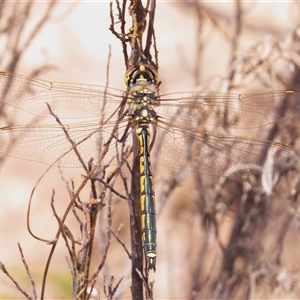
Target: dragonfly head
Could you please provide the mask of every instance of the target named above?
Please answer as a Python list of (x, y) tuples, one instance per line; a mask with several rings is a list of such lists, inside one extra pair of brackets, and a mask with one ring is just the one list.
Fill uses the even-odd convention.
[(133, 66), (128, 69), (125, 74), (125, 81), (126, 85), (131, 87), (139, 83), (140, 80), (144, 81), (148, 84), (150, 84), (157, 85), (158, 81), (158, 73), (156, 69), (152, 66), (151, 65), (141, 64), (143, 65)]

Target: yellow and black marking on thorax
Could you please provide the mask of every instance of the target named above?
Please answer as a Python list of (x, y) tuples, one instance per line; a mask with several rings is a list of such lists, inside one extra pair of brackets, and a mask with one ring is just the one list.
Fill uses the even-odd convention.
[(140, 184), (140, 190), (142, 235), (147, 264), (148, 269), (153, 269), (155, 272), (156, 256), (156, 237), (157, 233), (156, 226), (155, 197), (153, 182), (153, 177), (151, 165), (150, 150), (150, 126), (153, 126), (154, 130), (158, 117), (153, 107), (158, 104), (157, 97), (157, 72), (152, 66), (146, 65), (141, 65), (136, 67), (132, 67), (126, 71), (125, 82), (130, 88), (130, 93), (132, 97), (128, 100), (131, 125), (135, 127), (138, 139), (139, 147)]

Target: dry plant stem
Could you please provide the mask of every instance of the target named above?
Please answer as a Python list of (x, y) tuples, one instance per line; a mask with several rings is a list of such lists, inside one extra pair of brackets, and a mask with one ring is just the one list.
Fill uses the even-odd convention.
[[(97, 177), (93, 177), (93, 180), (99, 181), (100, 183), (104, 185), (105, 188), (107, 188), (117, 196), (122, 199), (127, 200), (128, 198), (124, 195), (123, 195), (113, 188), (108, 182), (101, 178)], [(119, 168), (116, 168), (117, 173), (119, 172)]]
[[(270, 277), (270, 272), (262, 266), (266, 255), (269, 259), (268, 253), (261, 253), (263, 236), (267, 228), (265, 223), (274, 211), (269, 203), (275, 198), (285, 200), (284, 196), (278, 194), (274, 191), (273, 197), (267, 197), (259, 186), (259, 180), (249, 183), (243, 178), (244, 183), (252, 187), (247, 191), (242, 184), (236, 184), (237, 188), (229, 189), (232, 182), (228, 179), (224, 180), (217, 193), (209, 194), (209, 189), (201, 181), (202, 175), (200, 181), (196, 180), (196, 186), (201, 187), (201, 197), (198, 202), (203, 206), (199, 211), (200, 218), (208, 220), (210, 229), (203, 223), (201, 232), (205, 232), (205, 242), (200, 244), (199, 249), (194, 249), (198, 260), (192, 262), (194, 267), (195, 265), (199, 268), (190, 268), (194, 274), (191, 279), (191, 299), (198, 299), (195, 294), (202, 298), (231, 299), (235, 298), (252, 299), (256, 296), (255, 291), (260, 292), (258, 283)], [(238, 45), (240, 41), (241, 30), (244, 20), (243, 8), (240, 2), (236, 2), (235, 32), (231, 39), (226, 35), (232, 48), (231, 54), (228, 60), (230, 64), (237, 56), (237, 61), (242, 57), (238, 52)], [(212, 240), (212, 234), (219, 243), (220, 250), (224, 252), (219, 274), (207, 270), (207, 266), (203, 262), (203, 258), (208, 255), (211, 249), (208, 245), (208, 239)], [(293, 220), (288, 213), (282, 221), (282, 229), (275, 236), (274, 248), (279, 251), (277, 252), (272, 248), (271, 255), (277, 266), (283, 266), (282, 262), (284, 239)], [(222, 222), (216, 217), (219, 213), (217, 208), (221, 203), (225, 209), (224, 216), (228, 217), (237, 214), (236, 218), (232, 218), (233, 226), (229, 242), (222, 246), (219, 234), (222, 229)], [(237, 62), (229, 70), (226, 80), (228, 79), (228, 90), (237, 86), (237, 76), (233, 76), (239, 72)], [(274, 132), (271, 125), (268, 140), (282, 139), (280, 129)], [(239, 265), (240, 259), (244, 265), (242, 271), (235, 267)], [(292, 89), (298, 85), (296, 81), (289, 84)], [(171, 184), (177, 185), (174, 175), (170, 181)], [(285, 102), (284, 99), (279, 110), (284, 111)], [(215, 27), (222, 30), (222, 24), (218, 22)], [(286, 174), (281, 174), (281, 178), (286, 180)], [(166, 196), (171, 190), (166, 187)], [(295, 136), (290, 143), (296, 143)], [(263, 58), (259, 64), (263, 66)], [(213, 281), (221, 285), (211, 284)], [(211, 206), (206, 203), (211, 201)], [(208, 283), (205, 287), (202, 283)], [(255, 73), (256, 64), (253, 68)], [(261, 163), (265, 160), (261, 158)], [(274, 272), (274, 276), (279, 275)], [(211, 278), (209, 283), (207, 278)], [(219, 257), (215, 257), (220, 261)]]
[(147, 25), (146, 16), (147, 18), (149, 4), (149, 0), (147, 2), (146, 7), (144, 7), (141, 1), (142, 0), (131, 0), (131, 4), (129, 7), (129, 11), (130, 15), (132, 18), (132, 26), (130, 29), (129, 37), (130, 37), (131, 50), (135, 50), (138, 52), (133, 53), (132, 58), (131, 56), (132, 61), (130, 62), (131, 66), (132, 66), (138, 63), (140, 59), (140, 53), (144, 54), (142, 50), (142, 37)]
[[(65, 224), (61, 224), (60, 220), (56, 212), (53, 204), (54, 200), (54, 193), (53, 195), (51, 204), (54, 215), (58, 222), (60, 228), (63, 228), (62, 232), (61, 232), (66, 244), (66, 246), (69, 252), (69, 256), (71, 260), (69, 264), (72, 276), (72, 283), (73, 287), (72, 292), (74, 298), (79, 299), (88, 299), (88, 295), (86, 293), (88, 286), (94, 285), (95, 276), (94, 279), (89, 279), (89, 272), (94, 236), (95, 220), (95, 212), (102, 208), (102, 203), (93, 203), (81, 204), (81, 209), (84, 213), (85, 217), (85, 221), (81, 221), (76, 213), (75, 206), (72, 207), (73, 212), (79, 222), (81, 226), (83, 238), (83, 242), (82, 247), (78, 253), (78, 256), (76, 253), (75, 246), (76, 242), (71, 232)], [(70, 196), (72, 197), (72, 193)], [(71, 243), (70, 245), (69, 240)]]
[[(34, 1), (28, 1), (23, 3), (15, 2), (15, 6), (9, 19), (7, 23), (6, 27), (2, 27), (0, 31), (1, 34), (7, 34), (8, 38), (6, 43), (7, 47), (7, 51), (11, 53), (10, 61), (6, 67), (3, 68), (9, 72), (15, 72), (18, 65), (24, 53), (51, 16), (51, 13), (56, 5), (56, 1), (50, 1), (46, 10), (32, 29), (30, 29), (29, 34), (24, 32), (27, 30), (26, 22), (29, 17), (33, 7)], [(0, 14), (4, 9), (4, 8), (11, 5), (11, 1), (1, 1)], [(21, 15), (25, 19), (19, 19)]]
[[(267, 228), (266, 220), (270, 219), (276, 208), (272, 210), (271, 200), (276, 199), (275, 206), (283, 199), (290, 201), (292, 193), (292, 184), (289, 190), (278, 190), (274, 192), (272, 197), (267, 197), (260, 187), (258, 177), (251, 177), (252, 181), (242, 178), (236, 182), (226, 179), (220, 184), (208, 187), (204, 185), (202, 178), (196, 174), (195, 179), (196, 185), (201, 188), (201, 195), (197, 200), (198, 218), (203, 221), (199, 225), (204, 233), (204, 241), (200, 241), (199, 248), (194, 247), (195, 255), (194, 265), (190, 267), (191, 274), (189, 299), (208, 298), (231, 299), (239, 297), (245, 299), (254, 299), (259, 291), (259, 284), (272, 276), (273, 280), (277, 280), (278, 272), (275, 268), (284, 268), (284, 241), (289, 228), (293, 226), (294, 220), (288, 211), (283, 217), (281, 230), (272, 234), (276, 251), (272, 248), (271, 255), (261, 250), (264, 246), (262, 240)], [(75, 249), (77, 243), (69, 229), (58, 216), (53, 206), (53, 211), (59, 225), (59, 230), (65, 240), (70, 257), (69, 264), (73, 278), (76, 283), (77, 265), (86, 275), (86, 263), (91, 256), (89, 245), (90, 233), (93, 229), (93, 212), (91, 216), (89, 204), (82, 204), (79, 198), (79, 192), (68, 189), (70, 196), (71, 208), (79, 223), (83, 228), (82, 233), (84, 242), (79, 261)], [(131, 228), (133, 232), (133, 248), (140, 239), (139, 212), (139, 193), (136, 189), (139, 184), (138, 180), (139, 176), (136, 172), (137, 164), (133, 165), (131, 196), (128, 190), (126, 177), (120, 169), (124, 163), (123, 156), (113, 174), (104, 181), (106, 166), (102, 167), (101, 160), (97, 163), (104, 169), (102, 178), (96, 178), (96, 172), (84, 178), (91, 181), (92, 198), (97, 199), (95, 180), (102, 182), (104, 186), (101, 190), (101, 203), (107, 198), (106, 193), (110, 191), (109, 204), (113, 193), (120, 195), (115, 192), (113, 179), (120, 174), (124, 184), (125, 192), (123, 198), (128, 199), (131, 209)], [(228, 82), (228, 90), (236, 85), (237, 64), (231, 64), (238, 55), (238, 45), (244, 20), (241, 2), (237, 0), (236, 5), (235, 33), (233, 37), (226, 33), (221, 20), (214, 23), (216, 29), (224, 32), (232, 49), (228, 60), (231, 66), (225, 78)], [(131, 40), (128, 33), (118, 35), (119, 39), (126, 45), (132, 44), (132, 51), (143, 52), (140, 36), (143, 32), (140, 25), (145, 18), (139, 19), (139, 13), (135, 13), (132, 17), (134, 23)], [(132, 284), (133, 299), (139, 299), (140, 285), (146, 289), (146, 299), (152, 299), (151, 290), (147, 281), (148, 274), (141, 268), (132, 269), (136, 273)], [(96, 272), (89, 278), (89, 274), (83, 278), (93, 287), (97, 276), (105, 261), (110, 242), (111, 228), (111, 212), (109, 207), (108, 217), (107, 242), (103, 257)], [(209, 240), (217, 240), (219, 250), (224, 257), (216, 257), (217, 264), (207, 268), (203, 258), (210, 257)], [(270, 60), (266, 65), (257, 52), (257, 64), (253, 64), (249, 74), (257, 72), (260, 81), (268, 82), (260, 73), (263, 67), (273, 76)], [(287, 129), (283, 130), (275, 124), (268, 132), (270, 140), (284, 138), (283, 131), (287, 130), (292, 143), (297, 143), (297, 136)], [(223, 245), (220, 238), (224, 216), (230, 219), (232, 227), (228, 240)], [(104, 287), (107, 298), (111, 299), (116, 295), (117, 289), (122, 279), (114, 287), (116, 279), (113, 275)], [(165, 199), (181, 182), (179, 172), (174, 174), (165, 190)], [(81, 298), (87, 298), (91, 296), (84, 289), (88, 286), (78, 280), (78, 285), (73, 287), (73, 294)], [(151, 60), (150, 50), (146, 50), (149, 36), (155, 33), (149, 20), (147, 41), (144, 53), (140, 53), (142, 59), (147, 58)], [(137, 247), (133, 249), (131, 255), (119, 237), (113, 233), (130, 258), (137, 257), (136, 253), (141, 254), (142, 250)], [(125, 24), (125, 11), (118, 3), (123, 28)], [(77, 151), (76, 146), (65, 130), (65, 135), (72, 146), (72, 151)], [(288, 172), (280, 176), (279, 183), (284, 184), (288, 179)], [(75, 209), (81, 209), (85, 217), (80, 221)], [(223, 217), (216, 217), (220, 212), (219, 204), (224, 208)], [(143, 261), (143, 255), (136, 260), (136, 265)], [(88, 175), (92, 170), (92, 165), (85, 170)], [(269, 265), (264, 265), (266, 257), (270, 260)], [(294, 212), (297, 217), (298, 208), (294, 207)], [(99, 128), (105, 124), (100, 120)], [(216, 189), (209, 195), (210, 189)], [(61, 123), (62, 131), (66, 128)], [(128, 149), (126, 156), (132, 152)], [(130, 64), (128, 57), (125, 63)], [(296, 86), (297, 78), (293, 78)], [(238, 266), (242, 260), (242, 268)], [(299, 194), (297, 189), (293, 194)], [(76, 156), (81, 159), (79, 152)], [(287, 195), (280, 195), (285, 191)], [(245, 60), (250, 59), (248, 54)], [(282, 107), (286, 104), (283, 100)], [(285, 111), (281, 106), (280, 111)], [(54, 200), (54, 192), (51, 199)], [(247, 190), (246, 185), (250, 186)]]
[(152, 61), (151, 51), (152, 43), (153, 42), (154, 53), (155, 59), (155, 65), (158, 70), (158, 53), (156, 41), (154, 25), (155, 14), (156, 6), (156, 0), (151, 0), (149, 15), (148, 30), (147, 32), (146, 43), (143, 53), (148, 60), (151, 61)]
[[(87, 205), (83, 204), (82, 207), (85, 213), (86, 217), (86, 230), (87, 235), (84, 241), (84, 247), (87, 249), (86, 254), (86, 258), (83, 263), (82, 270), (80, 270), (82, 274), (84, 274), (80, 280), (81, 281), (79, 285), (82, 291), (77, 291), (77, 298), (80, 299), (80, 298), (87, 299), (87, 292), (88, 286), (90, 282), (89, 277), (91, 263), (93, 246), (98, 212), (103, 206), (102, 202), (98, 202), (98, 199), (95, 184), (95, 180), (91, 179), (91, 184), (92, 198)], [(89, 171), (92, 167), (91, 163), (89, 165)]]
[(26, 272), (30, 280), (32, 287), (33, 295), (33, 299), (37, 299), (37, 296), (35, 283), (33, 279), (28, 266), (24, 256), (23, 251), (21, 247), (20, 243), (18, 243), (18, 246), (22, 261), (23, 264), (26, 270)]
[(107, 300), (113, 300), (116, 293), (118, 289), (124, 278), (123, 276), (120, 280), (119, 280), (115, 286), (114, 288), (114, 284), (115, 278), (112, 274), (110, 277), (110, 281), (108, 285), (108, 289), (106, 289), (106, 285), (105, 278), (104, 279), (104, 286), (103, 290)]
[[(103, 151), (96, 165), (90, 168), (88, 174), (84, 179), (82, 183), (73, 196), (68, 207), (65, 212), (64, 216), (60, 222), (60, 228), (57, 233), (56, 238), (51, 250), (45, 270), (42, 288), (41, 296), (42, 300), (44, 296), (45, 283), (49, 266), (58, 238), (60, 234), (63, 229), (63, 225), (66, 218), (75, 201), (79, 195), (80, 191), (84, 187), (88, 180), (92, 180), (92, 186), (94, 185), (94, 181), (92, 177), (94, 173), (98, 168), (101, 164), (103, 158), (109, 150), (109, 146), (114, 137), (119, 124), (119, 120), (116, 124), (108, 141), (104, 146)], [(86, 293), (88, 281), (88, 277), (92, 247), (91, 245), (89, 248), (89, 252), (87, 256), (88, 260), (84, 265), (85, 266), (86, 282), (85, 286), (81, 290), (79, 298), (86, 299), (87, 295)], [(60, 124), (72, 146), (72, 149), (75, 151), (78, 158), (82, 163), (83, 167), (87, 170), (84, 163), (81, 158), (76, 148), (76, 146), (69, 136), (63, 125), (57, 117), (53, 113), (49, 107), (50, 111), (55, 117), (58, 123)], [(91, 223), (91, 230), (90, 234), (92, 235), (89, 240), (90, 240), (92, 246), (93, 237), (95, 226), (97, 212), (96, 205), (92, 205), (93, 208), (89, 220)], [(122, 112), (124, 108), (124, 102), (123, 105), (123, 109), (120, 108), (119, 115), (120, 121), (122, 118)], [(95, 188), (92, 188), (94, 195), (96, 198), (95, 192)]]
[(61, 126), (61, 128), (63, 131), (67, 139), (70, 143), (72, 147), (72, 149), (76, 154), (77, 157), (86, 173), (88, 173), (88, 168), (84, 161), (83, 160), (77, 148), (77, 144), (72, 140), (69, 134), (67, 129), (64, 124), (63, 125), (59, 118), (52, 110), (49, 104), (47, 103), (46, 103), (50, 113), (50, 115), (52, 115), (57, 123)]
[[(69, 212), (74, 204), (79, 195), (81, 191), (87, 183), (92, 177), (102, 163), (102, 161), (109, 149), (109, 147), (117, 131), (119, 124), (120, 120), (121, 121), (125, 103), (121, 103), (120, 106), (119, 115), (119, 119), (116, 123), (109, 138), (107, 142), (103, 147), (103, 151), (95, 165), (94, 165), (83, 180), (79, 187), (75, 192), (73, 197), (70, 202), (61, 220), (61, 225), (64, 224)], [(63, 228), (59, 228), (56, 234), (46, 265), (43, 278), (43, 282), (41, 292), (41, 299), (44, 299), (44, 296), (46, 284), (46, 280), (51, 260), (56, 247), (57, 242)], [(32, 198), (35, 188), (34, 188), (31, 194), (31, 198)], [(42, 177), (41, 177), (38, 182), (40, 181)]]
[(22, 262), (25, 268), (27, 274), (29, 278), (31, 283), (33, 296), (31, 296), (24, 291), (20, 286), (17, 281), (13, 278), (7, 270), (2, 262), (0, 262), (0, 269), (10, 280), (15, 285), (16, 289), (20, 291), (27, 299), (31, 300), (35, 300), (37, 299), (37, 295), (36, 290), (35, 283), (30, 272), (28, 265), (24, 256), (23, 251), (20, 244), (18, 242), (18, 246)]
[(84, 268), (83, 273), (85, 278), (81, 278), (81, 291), (77, 291), (78, 293), (76, 297), (80, 299), (79, 295), (82, 294), (82, 299), (87, 299), (87, 290), (89, 283), (89, 277), (91, 262), (92, 252), (95, 233), (96, 220), (97, 220), (98, 207), (96, 203), (94, 205), (93, 203), (89, 206), (89, 210), (88, 212), (90, 220), (91, 228), (90, 232), (88, 232), (88, 238), (86, 242), (84, 243), (87, 243), (87, 253), (86, 260), (84, 263)]
[[(140, 190), (139, 167), (139, 159), (137, 141), (137, 137), (133, 128), (133, 160), (131, 190), (129, 201), (131, 237), (131, 242), (132, 250), (131, 254), (132, 268), (132, 282), (131, 289), (132, 299), (140, 300), (144, 298), (143, 291), (143, 285), (145, 285), (147, 295), (150, 294), (147, 282), (148, 273), (145, 274), (146, 279), (144, 279), (142, 274), (144, 257), (143, 248), (141, 237), (141, 225), (140, 214), (141, 210), (140, 205)], [(146, 56), (142, 48), (142, 42), (143, 34), (146, 28), (146, 18), (148, 14), (148, 8), (150, 1), (147, 2), (146, 9), (140, 0), (132, 0), (130, 4), (129, 10), (132, 20), (132, 26), (128, 35), (129, 39), (126, 39), (127, 35), (124, 30), (125, 20), (125, 6), (121, 7), (118, 1), (115, 0), (118, 12), (121, 30), (121, 34), (117, 33), (114, 28), (114, 22), (112, 6), (110, 11), (111, 19), (111, 25), (110, 29), (115, 36), (120, 39), (122, 44), (125, 62), (127, 68), (136, 64), (145, 59), (150, 62), (151, 58), (149, 55), (151, 46), (150, 42), (154, 33), (153, 27), (155, 6), (152, 2), (152, 7), (151, 28), (148, 28), (149, 32), (147, 43), (149, 53)], [(127, 41), (130, 47), (131, 54), (129, 60), (127, 53)], [(122, 172), (120, 174), (125, 186), (126, 184), (126, 180)], [(150, 300), (150, 296), (146, 297)]]
[(107, 188), (116, 195), (121, 198), (127, 200), (129, 199), (129, 193), (127, 189), (127, 185), (126, 180), (123, 180), (126, 193), (126, 196), (121, 194), (118, 192), (111, 186), (114, 186), (110, 183), (113, 178), (115, 178), (116, 175), (120, 173), (121, 169), (124, 164), (127, 164), (127, 160), (132, 154), (132, 147), (130, 147), (126, 152), (122, 161), (118, 161), (118, 167), (117, 167), (112, 171), (110, 173), (106, 179), (105, 181), (99, 177), (93, 176), (93, 180), (95, 180), (100, 181), (103, 185), (103, 187), (101, 193), (100, 198), (104, 197), (104, 196), (106, 192)]
[[(131, 243), (131, 254), (129, 254), (131, 261), (132, 269), (131, 267), (132, 282), (131, 289), (132, 299), (143, 299), (143, 282), (139, 274), (136, 270), (143, 270), (143, 249), (141, 237), (140, 203), (139, 199), (140, 195), (139, 186), (139, 159), (137, 145), (137, 138), (134, 133), (134, 129), (132, 129), (133, 133), (132, 135), (133, 141), (132, 151), (131, 148), (129, 152), (133, 154), (133, 166), (132, 170), (136, 171), (135, 175), (131, 170), (131, 194), (129, 191), (126, 178), (121, 169), (120, 170), (120, 175), (122, 179), (125, 190), (127, 196), (130, 214)], [(126, 160), (128, 154), (127, 150), (127, 155), (123, 156), (125, 160), (119, 162), (119, 165), (122, 165)]]
[[(57, 3), (54, 1), (49, 2), (45, 11), (40, 16), (39, 20), (32, 28), (29, 26), (30, 14), (32, 12), (34, 1), (21, 2), (15, 1), (13, 5), (11, 1), (0, 1), (0, 36), (5, 44), (5, 48), (0, 59), (1, 70), (4, 70), (10, 73), (15, 73), (19, 65), (25, 52), (49, 19), (54, 8)], [(7, 115), (5, 109), (5, 105), (1, 100), (0, 105), (0, 114), (2, 119), (8, 124), (13, 125), (15, 121), (11, 116)], [(44, 65), (33, 70), (30, 76), (34, 77), (43, 71), (52, 67)], [(2, 97), (4, 97), (10, 90), (11, 86), (8, 84), (3, 90)], [(7, 158), (1, 155), (0, 162), (4, 161)], [(37, 117), (31, 121), (32, 125), (39, 118)]]
[[(106, 154), (107, 153), (109, 148), (108, 147), (104, 147), (104, 151), (102, 156), (99, 159), (97, 163), (91, 170), (83, 180), (79, 187), (74, 194), (74, 195), (69, 204), (61, 220), (61, 224), (65, 224), (64, 223), (69, 212), (73, 206), (79, 194), (84, 187), (97, 169), (99, 164), (101, 164), (103, 158)], [(44, 295), (47, 275), (50, 264), (51, 259), (53, 255), (59, 237), (63, 229), (64, 228), (59, 228), (55, 237), (55, 239), (49, 255), (47, 263), (45, 269), (43, 278), (43, 282), (41, 294), (41, 299), (44, 299)]]
[[(207, 252), (209, 248), (209, 243), (208, 243), (210, 232), (210, 228), (204, 228), (207, 226), (213, 227), (218, 236), (218, 227), (215, 221), (214, 216), (207, 215), (209, 221), (209, 225), (205, 224), (203, 225), (203, 229), (205, 233), (205, 239), (198, 251), (199, 252), (196, 256), (198, 259), (194, 265), (196, 267), (192, 268), (193, 279), (191, 283), (191, 295), (198, 294), (210, 275), (207, 270), (203, 268), (203, 258)], [(225, 87), (226, 92), (230, 91), (231, 86), (234, 79), (235, 71), (231, 66), (238, 55), (238, 45), (241, 34), (243, 22), (242, 15), (242, 9), (241, 4), (239, 0), (237, 0), (235, 12), (236, 16), (234, 24), (234, 32), (231, 36), (232, 36), (231, 43), (231, 53), (229, 59), (229, 69), (230, 71), (226, 79), (227, 83)], [(198, 201), (199, 202), (197, 206), (199, 210), (199, 217), (204, 213), (203, 218), (204, 220), (206, 211), (202, 209), (203, 204), (199, 204), (202, 199), (203, 202), (204, 197)], [(194, 177), (195, 182), (198, 186), (202, 186), (201, 178), (197, 172)], [(198, 39), (197, 49), (197, 53), (202, 54), (202, 43), (201, 39)], [(199, 79), (195, 76), (199, 76), (198, 72), (194, 72), (194, 78), (197, 85)], [(199, 21), (199, 33), (200, 35), (204, 23)], [(199, 66), (199, 61), (196, 55), (195, 64), (197, 66)], [(200, 3), (197, 11), (202, 15), (201, 11)], [(216, 203), (218, 201), (212, 200)], [(218, 27), (222, 27), (220, 24)], [(200, 281), (202, 278), (203, 282)]]
[(238, 49), (239, 41), (241, 36), (243, 24), (243, 13), (242, 4), (240, 0), (236, 0), (235, 2), (236, 4), (236, 8), (235, 13), (236, 11), (236, 16), (234, 24), (235, 28), (235, 31), (232, 38), (231, 47), (231, 56), (229, 59), (229, 65), (228, 70), (229, 68), (230, 72), (228, 76), (228, 82), (229, 80), (228, 88), (230, 91), (230, 85), (234, 79), (235, 74), (236, 72), (235, 68), (230, 67), (235, 63), (235, 61), (238, 56)]
[(131, 259), (131, 254), (129, 250), (127, 248), (125, 243), (123, 243), (125, 242), (121, 240), (119, 236), (120, 230), (119, 230), (117, 235), (113, 230), (111, 230), (113, 229), (109, 227), (108, 229), (113, 235), (121, 246), (122, 246), (124, 250), (128, 256), (129, 259)]
[[(91, 133), (78, 143), (76, 144), (70, 137), (66, 128), (61, 122), (57, 115), (54, 114), (49, 104), (47, 103), (46, 103), (48, 107), (50, 114), (55, 118), (56, 122), (60, 125), (62, 130), (65, 134), (66, 135), (66, 139), (69, 141), (72, 146), (64, 155), (70, 151), (74, 151), (75, 152), (78, 159), (82, 165), (85, 171), (88, 173), (88, 169), (81, 156), (77, 149), (77, 145), (79, 144), (90, 137), (94, 132)], [(28, 231), (32, 236), (38, 240), (46, 242), (52, 244), (57, 242), (57, 240), (52, 241), (46, 240), (35, 235), (31, 229), (29, 221), (30, 220), (30, 216), (31, 204), (33, 196), (38, 185), (43, 178), (54, 165), (59, 161), (61, 157), (60, 157), (54, 161), (46, 170), (40, 177), (37, 182), (31, 193), (28, 205), (27, 214), (27, 227)]]
[[(140, 216), (141, 210), (140, 203), (139, 152), (137, 138), (134, 128), (132, 129), (133, 149), (132, 181), (131, 187), (130, 208), (131, 235), (132, 255), (131, 253), (132, 261), (132, 283), (131, 290), (133, 299), (143, 299), (143, 286), (144, 284), (147, 299), (151, 299), (152, 293), (148, 283), (148, 272), (142, 273), (144, 256), (141, 238), (141, 221)], [(147, 42), (146, 47), (148, 52), (143, 51), (142, 44), (143, 34), (146, 29), (146, 18), (149, 14), (148, 9), (150, 1), (148, 0), (145, 8), (140, 0), (132, 0), (130, 8), (130, 13), (132, 17), (132, 21), (131, 42), (130, 40), (132, 54), (131, 58), (131, 66), (140, 61), (146, 59), (147, 63), (152, 63), (150, 54), (151, 42), (154, 34), (153, 23), (154, 25), (155, 5), (155, 1), (151, 6), (152, 11), (150, 16), (151, 20), (148, 26), (148, 32), (146, 40)]]
[[(54, 198), (55, 192), (53, 191), (51, 202), (51, 206), (54, 216), (55, 217), (57, 221), (59, 226), (63, 228), (62, 233), (63, 238), (65, 241), (66, 246), (68, 250), (71, 261), (67, 260), (72, 278), (72, 294), (74, 298), (75, 298), (77, 287), (76, 282), (77, 274), (78, 258), (76, 254), (75, 243), (76, 243), (74, 238), (71, 232), (66, 225), (61, 225), (60, 219), (57, 213), (56, 212), (54, 204)], [(71, 246), (70, 244), (71, 241)]]
[[(126, 39), (125, 24), (126, 24), (125, 19), (125, 15), (127, 4), (127, 0), (122, 1), (122, 6), (121, 8), (119, 0), (115, 0), (114, 2), (116, 3), (118, 13), (117, 14), (119, 19), (118, 22), (115, 22), (113, 11), (113, 1), (110, 2), (110, 14), (111, 24), (109, 28), (110, 31), (120, 40), (122, 45), (123, 53), (126, 69), (130, 66), (128, 64), (129, 60), (126, 43), (128, 40)], [(120, 23), (120, 27), (121, 33), (119, 34), (115, 29), (115, 25), (116, 23)]]
[(0, 263), (0, 269), (10, 280), (15, 285), (16, 289), (20, 291), (26, 298), (30, 300), (36, 299), (38, 298), (34, 298), (29, 295), (22, 289), (18, 283), (10, 274), (7, 270), (3, 263), (1, 261)]
[[(106, 232), (107, 242), (104, 249), (102, 253), (102, 259), (99, 264), (95, 272), (91, 276), (90, 281), (95, 280), (98, 275), (100, 271), (103, 267), (106, 260), (106, 259), (110, 245), (111, 245), (112, 238), (111, 237), (111, 231), (108, 229), (111, 228), (112, 222), (112, 213), (111, 209), (112, 203), (112, 193), (110, 193), (108, 200), (108, 204), (107, 221), (107, 225)], [(102, 197), (101, 199), (100, 197), (101, 201), (103, 201)]]
[(204, 44), (202, 39), (201, 38), (201, 37), (203, 33), (203, 23), (204, 23), (202, 11), (202, 4), (197, 1), (192, 4), (195, 6), (195, 11), (197, 15), (197, 29), (196, 36), (197, 34), (196, 43), (195, 68), (194, 66), (193, 71), (194, 75), (193, 77), (195, 82), (195, 86), (199, 86), (201, 82), (201, 69), (197, 66), (201, 65), (201, 60), (202, 62)]

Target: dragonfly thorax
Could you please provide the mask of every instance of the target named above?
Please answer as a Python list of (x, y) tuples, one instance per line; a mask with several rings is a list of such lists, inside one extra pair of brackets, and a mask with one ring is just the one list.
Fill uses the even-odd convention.
[(131, 99), (130, 97), (128, 102), (129, 106), (129, 111), (130, 121), (131, 121), (133, 125), (144, 123), (148, 123), (153, 125), (157, 123), (157, 118), (158, 118), (157, 114), (153, 108), (155, 104), (156, 95), (150, 90), (146, 89), (148, 88), (144, 88), (139, 91), (133, 93)]
[(160, 104), (157, 100), (157, 90), (156, 81), (157, 77), (154, 72), (154, 68), (150, 66), (142, 65), (141, 66), (132, 68), (127, 71), (126, 76), (126, 82), (129, 86), (128, 98), (129, 110), (128, 108), (130, 119), (132, 125), (146, 124), (146, 123), (154, 125), (157, 123), (157, 119), (158, 117), (153, 107)]

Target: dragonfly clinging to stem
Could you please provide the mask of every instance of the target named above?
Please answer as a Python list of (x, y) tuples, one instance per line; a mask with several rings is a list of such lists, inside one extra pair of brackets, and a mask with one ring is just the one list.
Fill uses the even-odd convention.
[[(123, 144), (130, 145), (130, 140), (123, 137), (129, 127), (134, 128), (138, 140), (139, 152), (141, 217), (143, 241), (148, 269), (155, 269), (156, 259), (156, 231), (154, 186), (150, 155), (153, 157), (153, 161), (167, 167), (219, 176), (226, 176), (226, 171), (230, 167), (232, 173), (242, 170), (247, 171), (251, 165), (259, 165), (261, 173), (272, 173), (294, 167), (300, 169), (300, 157), (294, 150), (280, 143), (241, 136), (228, 135), (227, 130), (234, 129), (260, 128), (284, 119), (289, 119), (300, 115), (300, 91), (277, 91), (253, 94), (229, 94), (196, 92), (176, 93), (161, 95), (158, 91), (158, 71), (150, 64), (139, 64), (127, 69), (125, 76), (125, 81), (128, 88), (126, 92), (102, 86), (84, 84), (52, 82), (29, 78), (19, 75), (4, 73), (0, 74), (1, 103), (16, 107), (31, 114), (47, 118), (54, 118), (49, 109), (59, 117), (61, 124), (42, 124), (18, 126), (8, 126), (0, 128), (0, 154), (7, 155), (48, 164), (58, 164), (62, 167), (80, 167), (92, 157), (99, 157), (99, 147), (105, 143), (113, 128), (117, 128), (114, 139), (102, 164), (118, 165), (118, 156), (124, 148)], [(125, 98), (127, 108), (121, 118), (118, 112)], [(99, 134), (102, 138), (99, 146)], [(78, 160), (79, 153), (82, 160)]]

